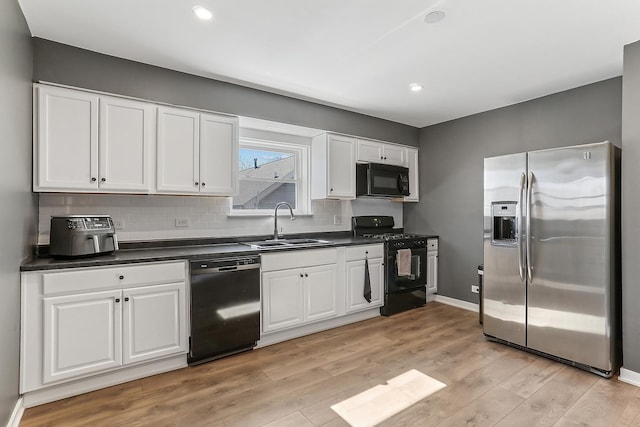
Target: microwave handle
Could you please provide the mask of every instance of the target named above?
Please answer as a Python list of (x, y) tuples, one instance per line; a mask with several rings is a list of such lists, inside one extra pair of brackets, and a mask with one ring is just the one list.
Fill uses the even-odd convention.
[[(398, 173), (397, 178), (397, 189), (398, 193), (402, 194), (402, 187), (403, 175), (402, 173)], [(410, 191), (408, 191), (408, 195), (410, 195)], [(409, 189), (409, 188), (407, 185), (407, 189)]]

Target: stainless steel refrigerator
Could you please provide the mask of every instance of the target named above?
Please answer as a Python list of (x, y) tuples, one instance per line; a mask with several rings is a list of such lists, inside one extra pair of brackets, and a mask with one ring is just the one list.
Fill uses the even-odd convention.
[(483, 327), (486, 338), (515, 346), (562, 361), (607, 377), (613, 376), (619, 365), (620, 349), (620, 150), (608, 142), (493, 157), (484, 159), (484, 228)]

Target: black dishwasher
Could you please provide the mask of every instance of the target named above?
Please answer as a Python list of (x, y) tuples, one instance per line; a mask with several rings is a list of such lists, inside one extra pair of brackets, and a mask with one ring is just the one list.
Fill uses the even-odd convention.
[(196, 261), (190, 262), (191, 274), (191, 328), (190, 351), (188, 358), (189, 365), (195, 365), (253, 348), (260, 337), (260, 265), (258, 256)]

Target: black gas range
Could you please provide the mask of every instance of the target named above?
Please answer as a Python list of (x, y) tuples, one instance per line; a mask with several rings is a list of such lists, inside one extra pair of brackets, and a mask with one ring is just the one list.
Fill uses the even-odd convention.
[(384, 305), (381, 309), (381, 314), (386, 316), (422, 306), (426, 303), (427, 253), (427, 240), (426, 236), (404, 233), (402, 229), (396, 229), (394, 220), (392, 216), (357, 216), (352, 218), (352, 230), (355, 237), (368, 238), (383, 241), (385, 262)]

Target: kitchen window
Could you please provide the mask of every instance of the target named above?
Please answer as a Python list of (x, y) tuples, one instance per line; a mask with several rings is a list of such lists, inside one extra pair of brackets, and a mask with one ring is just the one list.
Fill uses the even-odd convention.
[(246, 138), (241, 138), (238, 159), (238, 193), (233, 197), (232, 214), (272, 214), (276, 204), (282, 201), (288, 202), (294, 209), (296, 214), (308, 214), (310, 210), (308, 169), (308, 146)]

